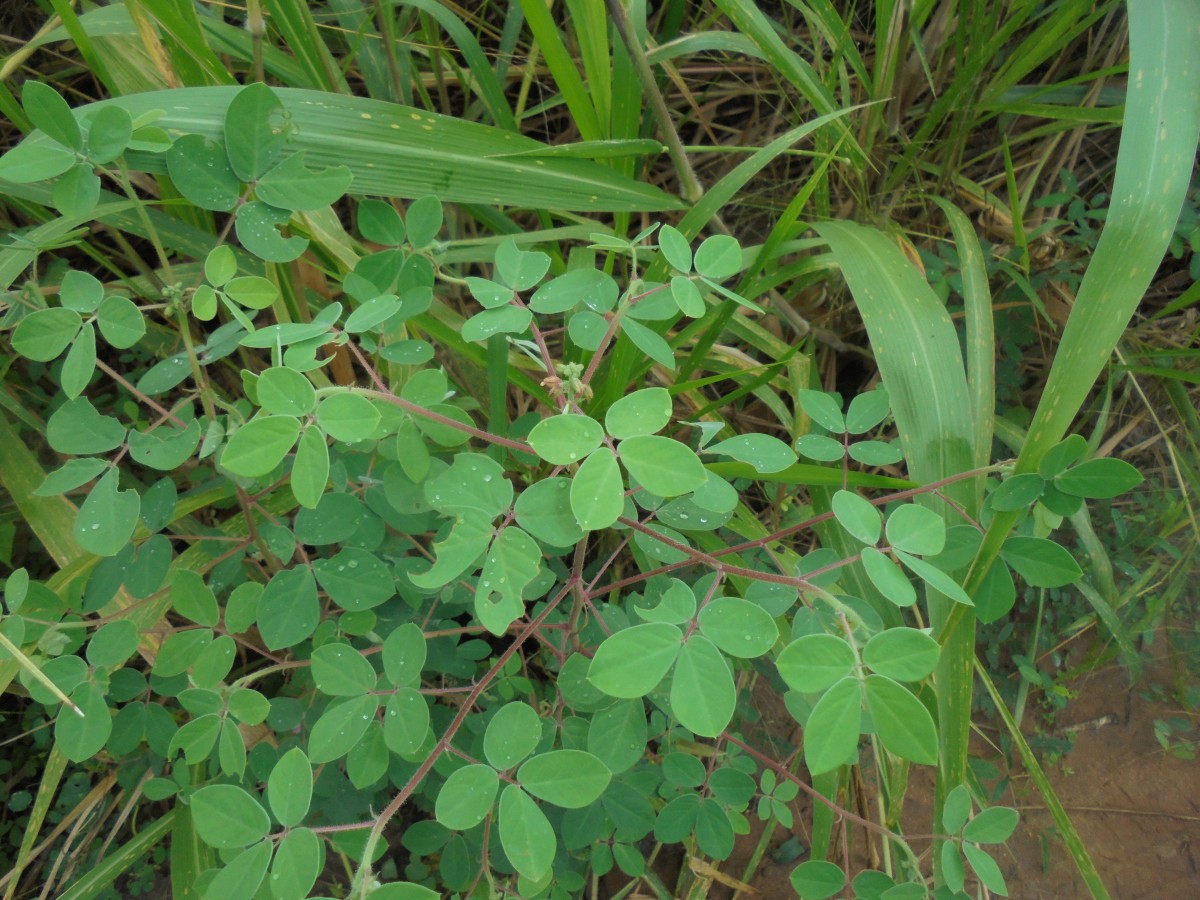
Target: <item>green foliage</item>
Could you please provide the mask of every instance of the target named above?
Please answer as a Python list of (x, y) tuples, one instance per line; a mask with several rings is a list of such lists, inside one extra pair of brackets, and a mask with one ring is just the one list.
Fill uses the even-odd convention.
[[(207, 40), (240, 46), (215, 17), (177, 14), (162, 52), (197, 84), (171, 92), (135, 91), (75, 110), (49, 85), (27, 81), (19, 110), (37, 132), (0, 158), (0, 176), (59, 230), (30, 232), (0, 250), (6, 286), (94, 218), (148, 255), (104, 260), (94, 272), (35, 264), (28, 298), (2, 321), (35, 414), (8, 406), (55, 469), (21, 455), (3, 477), (51, 560), (7, 578), (1, 664), (19, 672), (32, 719), (53, 720), (53, 752), (76, 765), (133, 773), (171, 831), (173, 878), (207, 897), (306, 897), (320, 890), (384, 900), (493, 891), (566, 898), (614, 871), (648, 879), (647, 838), (724, 861), (749, 827), (747, 810), (792, 829), (801, 776), (750, 746), (755, 682), (781, 689), (802, 738), (797, 751), (815, 784), (869, 755), (885, 780), (909, 764), (938, 766), (942, 780), (965, 762), (965, 745), (945, 707), (946, 671), (965, 660), (952, 626), (1001, 618), (1014, 601), (1014, 574), (1033, 588), (1062, 589), (1084, 574), (1072, 553), (1049, 538), (1040, 510), (1064, 517), (1137, 486), (1142, 476), (1119, 460), (1089, 459), (1082, 438), (1031, 437), (1043, 450), (984, 491), (989, 448), (972, 446), (977, 418), (951, 317), (888, 236), (865, 226), (826, 220), (818, 230), (855, 294), (878, 353), (884, 386), (848, 399), (811, 388), (795, 347), (742, 371), (718, 353), (711, 381), (693, 372), (723, 334), (772, 349), (780, 341), (757, 321), (773, 288), (754, 282), (781, 260), (723, 233), (700, 237), (709, 215), (808, 126), (717, 184), (681, 221), (626, 236), (627, 215), (681, 205), (625, 168), (623, 153), (642, 146), (633, 72), (647, 61), (621, 28), (573, 3), (587, 89), (544, 3), (519, 4), (586, 144), (553, 149), (515, 133), (515, 112), (471, 33), (447, 6), (410, 3), (454, 35), (495, 127), (391, 102), (318, 93), (345, 84), (306, 7), (268, 3), (296, 58), (250, 34), (247, 59), (305, 87), (232, 86)], [(1015, 810), (973, 807), (962, 784), (943, 790), (935, 823), (938, 890), (964, 891), (968, 871), (993, 894), (1008, 890), (988, 847), (1014, 833)], [(718, 2), (742, 40), (834, 122), (832, 95), (754, 3)], [(887, 832), (892, 870), (853, 878), (859, 895), (927, 896), (921, 862), (900, 833)], [(617, 213), (616, 227), (588, 220), (528, 234), (517, 217), (483, 205)], [(816, 857), (793, 868), (789, 881), (800, 897), (826, 898), (846, 889), (846, 872)], [(412, 65), (399, 39), (357, 50), (367, 84)], [(784, 425), (758, 431), (721, 416), (749, 394)], [(467, 216), (503, 237), (463, 241)], [(701, 389), (729, 379), (733, 396), (711, 403)], [(903, 464), (916, 483), (862, 471)], [(325, 874), (330, 852), (345, 864), (337, 877)], [(384, 845), (407, 849), (400, 871)], [(953, 702), (971, 692), (960, 671)], [(153, 182), (162, 202), (139, 196)]]

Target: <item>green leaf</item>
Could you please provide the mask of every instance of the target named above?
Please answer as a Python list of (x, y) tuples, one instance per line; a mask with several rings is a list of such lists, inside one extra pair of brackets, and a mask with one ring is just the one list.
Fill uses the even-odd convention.
[(460, 575), (477, 560), (486, 548), (493, 533), (491, 517), (479, 510), (468, 510), (457, 515), (449, 533), (443, 540), (433, 543), (436, 558), (434, 564), (425, 572), (409, 572), (409, 579), (420, 588), (430, 590), (446, 584)]
[(269, 368), (259, 374), (256, 389), (259, 404), (270, 414), (300, 417), (311, 413), (316, 406), (316, 393), (311, 383), (302, 373), (290, 368), (277, 366)]
[(870, 580), (881, 593), (898, 606), (909, 606), (916, 602), (916, 592), (908, 578), (900, 568), (888, 557), (871, 547), (863, 548), (861, 559), (864, 568)]
[(611, 405), (605, 415), (605, 428), (610, 435), (619, 440), (646, 435), (653, 435), (669, 423), (672, 411), (672, 404), (669, 392), (665, 388), (653, 387), (639, 390), (620, 398)]
[(739, 598), (718, 597), (707, 604), (701, 611), (698, 618), (700, 632), (725, 653), (738, 658), (755, 658), (766, 654), (775, 644), (779, 637), (779, 632), (774, 620), (760, 605)]
[(73, 269), (67, 271), (63, 277), (60, 292), (60, 299), (63, 307), (72, 309), (82, 314), (95, 313), (104, 297), (104, 286), (96, 277), (88, 273)]
[(644, 705), (641, 700), (627, 700), (618, 702), (594, 715), (588, 729), (587, 747), (590, 753), (598, 757), (612, 773), (617, 774), (628, 770), (644, 757), (647, 751), (648, 730)]
[(203, 842), (219, 849), (229, 849), (245, 847), (265, 837), (270, 830), (270, 820), (266, 811), (257, 800), (243, 789), (234, 785), (222, 784), (211, 784), (200, 788), (191, 795), (190, 806), (196, 831)]
[(545, 253), (519, 250), (513, 237), (504, 238), (498, 245), (495, 254), (496, 272), (498, 279), (516, 291), (526, 290), (537, 284), (549, 269), (550, 259)]
[(484, 754), (490, 764), (501, 771), (511, 769), (532, 753), (541, 739), (542, 731), (542, 721), (535, 709), (523, 702), (511, 702), (502, 706), (490, 720), (484, 735)]
[(832, 510), (839, 524), (858, 541), (872, 546), (878, 542), (884, 526), (878, 508), (856, 493), (846, 490), (837, 490), (832, 499)]
[(120, 296), (108, 296), (100, 305), (97, 312), (100, 333), (109, 345), (117, 349), (128, 349), (137, 344), (146, 333), (145, 319), (140, 309), (130, 299)]
[(903, 453), (898, 443), (882, 441), (859, 441), (849, 445), (846, 451), (852, 460), (867, 466), (881, 467), (897, 463), (903, 459)]
[(429, 707), (424, 698), (415, 687), (404, 686), (399, 688), (387, 701), (384, 720), (384, 739), (387, 746), (391, 751), (407, 758), (421, 749), (429, 732), (430, 716)]
[(841, 442), (824, 435), (812, 434), (805, 434), (796, 439), (795, 446), (797, 451), (808, 458), (824, 462), (832, 462), (841, 461), (847, 453), (847, 449)]
[[(630, 318), (626, 317), (621, 320), (621, 330), (635, 346), (653, 360), (669, 370), (675, 370), (675, 359), (674, 352), (668, 343), (658, 334), (649, 328)], [(579, 317), (572, 317), (572, 324)], [(587, 347), (581, 344), (586, 349), (596, 349)]]
[(257, 604), (256, 620), (265, 645), (270, 651), (279, 650), (296, 645), (311, 635), (317, 624), (320, 614), (320, 606), (312, 572), (304, 567), (279, 570), (267, 584)]
[(1055, 478), (1070, 466), (1082, 459), (1088, 450), (1088, 441), (1079, 434), (1072, 434), (1048, 450), (1038, 464), (1038, 471), (1044, 479), (1051, 480)]
[(44, 132), (53, 140), (75, 151), (81, 151), (83, 147), (82, 137), (76, 120), (68, 104), (56, 90), (42, 82), (31, 79), (25, 82), (22, 91), (22, 105), (33, 124)]
[(105, 557), (114, 556), (128, 544), (135, 530), (140, 509), (140, 497), (135, 490), (122, 491), (118, 489), (119, 474), (117, 469), (110, 469), (96, 484), (80, 508), (75, 523), (73, 532), (81, 548), (90, 553)]
[(1016, 587), (1009, 567), (1001, 560), (996, 560), (990, 567), (974, 597), (977, 618), (984, 623), (993, 623), (1008, 613), (1014, 607), (1016, 596)]
[(400, 215), (392, 204), (382, 200), (372, 199), (364, 199), (359, 202), (357, 210), (357, 224), (360, 235), (368, 241), (389, 246), (400, 246), (405, 240), (406, 231)]
[(736, 274), (742, 267), (742, 252), (737, 240), (727, 235), (713, 235), (703, 241), (695, 252), (694, 263), (695, 269), (699, 274), (717, 281), (722, 281)]
[(50, 308), (35, 311), (23, 317), (11, 335), (12, 348), (26, 358), (39, 362), (48, 362), (55, 359), (74, 341), (82, 326), (82, 319), (77, 311), (65, 308)]
[[(240, 182), (229, 161), (225, 146), (217, 141), (199, 134), (186, 134), (177, 139), (165, 155), (167, 170), (179, 193), (189, 202), (202, 209), (214, 211), (230, 211), (237, 205), (241, 195)], [(219, 287), (220, 282), (211, 282)]]
[(473, 342), (482, 342), (498, 334), (510, 333), (517, 334), (525, 331), (532, 321), (532, 314), (529, 310), (513, 306), (506, 306), (496, 309), (486, 310), (473, 316), (464, 323), (461, 330), (461, 335), (464, 341)]
[(260, 201), (255, 200), (238, 207), (235, 222), (235, 233), (245, 249), (266, 262), (281, 263), (290, 262), (300, 257), (308, 246), (308, 239), (295, 235), (285, 237), (281, 231), (287, 224), (291, 216), (289, 212), (278, 209)]
[(54, 186), (52, 193), (52, 204), (64, 216), (70, 218), (85, 218), (96, 206), (99, 200), (101, 188), (100, 178), (93, 172), (90, 164), (81, 163), (74, 166), (61, 176)]
[(451, 466), (426, 483), (424, 494), (431, 507), (442, 512), (458, 512), (477, 511), (485, 513), (489, 518), (499, 515), (507, 510), (511, 504), (513, 495), (512, 484), (504, 476), (504, 469), (492, 458), (476, 453), (461, 453), (456, 455)]
[[(567, 272), (541, 285), (528, 301), (529, 308), (539, 314), (552, 314), (565, 312), (582, 303), (592, 310), (602, 313), (611, 310), (615, 305), (620, 290), (615, 280), (605, 272), (591, 268), (579, 268)], [(512, 292), (508, 290), (509, 298)]]
[(224, 285), (225, 294), (243, 306), (251, 309), (260, 310), (268, 308), (275, 302), (279, 295), (279, 291), (275, 284), (266, 278), (254, 275), (233, 278)]
[(59, 145), (45, 142), (39, 144), (27, 141), (18, 145), (0, 157), (0, 179), (19, 184), (25, 184), (48, 180), (64, 173), (76, 164), (76, 156), (72, 151)]
[(655, 690), (678, 656), (683, 635), (677, 626), (666, 623), (648, 623), (634, 626), (611, 635), (599, 646), (588, 670), (588, 681), (609, 696), (625, 699), (639, 698)]
[(572, 315), (568, 321), (568, 334), (572, 342), (581, 349), (594, 352), (598, 350), (608, 329), (608, 322), (604, 317), (588, 310), (582, 310)]
[(811, 419), (827, 431), (836, 435), (846, 431), (846, 423), (839, 406), (832, 396), (824, 392), (812, 390), (798, 390), (795, 397), (804, 411)]
[(318, 428), (306, 427), (300, 437), (291, 473), (291, 485), (293, 493), (301, 506), (312, 509), (317, 506), (329, 480), (330, 461), (328, 447), (325, 434)]
[(795, 867), (790, 876), (790, 881), (793, 888), (802, 900), (825, 900), (841, 891), (845, 883), (845, 874), (839, 866), (824, 860), (810, 860)]
[(857, 661), (854, 651), (844, 639), (830, 634), (811, 634), (800, 637), (793, 641), (781, 652), (775, 663), (780, 675), (791, 689), (804, 693), (817, 693), (831, 687), (850, 673)]
[(707, 310), (704, 299), (695, 283), (688, 277), (681, 275), (672, 276), (670, 284), (671, 295), (677, 306), (683, 314), (692, 318), (702, 318)]
[(499, 803), (499, 833), (501, 845), (509, 861), (520, 875), (536, 883), (544, 878), (550, 871), (557, 848), (557, 841), (553, 828), (533, 799), (516, 785), (508, 784), (502, 791)]
[(736, 707), (737, 693), (729, 665), (715, 645), (705, 636), (693, 634), (683, 645), (679, 653), (671, 685), (670, 699), (672, 712), (683, 726), (698, 735), (706, 737), (716, 737), (730, 724)]
[(577, 471), (570, 485), (570, 507), (579, 525), (585, 531), (593, 531), (607, 528), (617, 521), (625, 507), (624, 486), (615, 455), (608, 447), (600, 447), (587, 457)]
[(685, 444), (669, 438), (653, 435), (644, 435), (627, 438), (619, 443), (618, 449), (622, 463), (632, 476), (648, 491), (662, 497), (670, 497), (687, 493), (703, 485), (707, 480), (706, 470), (693, 450)]
[(247, 423), (237, 430), (229, 440), (220, 461), (222, 466), (235, 475), (250, 478), (262, 477), (273, 471), (294, 446), (300, 430), (299, 419), (285, 416), (262, 416)]
[(854, 397), (847, 408), (845, 415), (845, 430), (852, 434), (866, 433), (883, 422), (890, 410), (890, 399), (886, 389), (879, 387), (874, 390), (865, 392)]
[(1004, 896), (1008, 896), (1007, 886), (1000, 868), (989, 854), (980, 848), (969, 843), (963, 843), (962, 851), (981, 882), (990, 892)]
[(1024, 509), (1032, 505), (1042, 494), (1047, 482), (1037, 473), (1025, 473), (1012, 476), (1004, 481), (988, 498), (990, 506), (997, 511), (1014, 511)]
[(310, 762), (315, 765), (321, 765), (343, 757), (355, 746), (365, 733), (370, 723), (376, 721), (379, 698), (372, 694), (332, 701), (311, 729), (308, 742), (308, 754)]
[(331, 558), (315, 560), (312, 568), (321, 587), (333, 601), (346, 610), (356, 612), (374, 608), (395, 596), (395, 582), (390, 568), (374, 554), (369, 551), (354, 547), (347, 547)]
[(86, 388), (96, 370), (96, 341), (94, 325), (89, 322), (83, 326), (71, 347), (64, 362), (60, 375), (60, 384), (65, 395), (72, 399), (78, 397)]
[(435, 817), (438, 823), (451, 830), (465, 831), (475, 827), (491, 812), (499, 787), (499, 779), (495, 770), (488, 765), (477, 764), (465, 766), (453, 772), (439, 790), (435, 804)]
[(493, 541), (480, 574), (475, 596), (475, 610), (480, 623), (497, 636), (504, 634), (510, 624), (526, 612), (522, 594), (528, 586), (538, 575), (542, 567), (542, 553), (533, 539), (518, 527), (509, 526), (502, 529)]
[(578, 809), (589, 805), (601, 795), (611, 780), (611, 772), (599, 758), (586, 751), (567, 749), (547, 752), (533, 757), (524, 763), (517, 772), (517, 778), (524, 789), (537, 798), (563, 808)]
[(796, 453), (781, 440), (764, 434), (749, 434), (737, 436), (707, 447), (705, 452), (726, 456), (753, 466), (759, 473), (770, 474), (782, 471), (797, 461)]
[(370, 662), (360, 653), (348, 644), (337, 642), (331, 642), (320, 646), (313, 651), (311, 658), (312, 676), (319, 691), (332, 696), (358, 696), (373, 690), (376, 685), (377, 675)]
[(967, 823), (962, 834), (964, 840), (979, 844), (1000, 844), (1008, 840), (1015, 830), (1019, 820), (1018, 812), (1014, 809), (1005, 807), (992, 807), (982, 811)]
[(1030, 586), (1046, 588), (1060, 587), (1073, 583), (1081, 576), (1082, 570), (1069, 551), (1053, 541), (1044, 538), (1016, 536), (1005, 541), (1000, 555)]
[(294, 747), (283, 754), (273, 768), (267, 781), (266, 797), (272, 813), (283, 827), (292, 828), (299, 824), (309, 812), (314, 781), (312, 767), (306, 754), (298, 747)]
[(639, 617), (648, 622), (661, 622), (677, 625), (687, 622), (695, 616), (697, 603), (695, 595), (690, 587), (684, 582), (672, 577), (669, 587), (662, 593), (657, 606), (651, 609), (634, 607)]
[(419, 626), (410, 622), (393, 629), (384, 641), (382, 647), (382, 656), (385, 678), (393, 685), (415, 685), (419, 683), (421, 672), (425, 664), (427, 653), (425, 637)]
[(967, 821), (971, 810), (971, 797), (969, 788), (965, 785), (961, 784), (950, 791), (945, 801), (943, 812), (943, 827), (948, 834), (955, 835), (963, 828)]
[(535, 538), (553, 547), (570, 547), (582, 540), (584, 533), (571, 510), (570, 492), (571, 480), (563, 477), (541, 479), (534, 483), (519, 495), (514, 506), (515, 520), (522, 529)]
[(692, 271), (692, 253), (688, 239), (675, 227), (665, 224), (658, 232), (659, 249), (670, 265), (677, 271), (687, 274)]
[(86, 654), (89, 665), (97, 667), (114, 667), (123, 663), (136, 651), (139, 638), (137, 624), (128, 619), (121, 619), (107, 623), (97, 630), (88, 643)]
[(47, 441), (53, 449), (60, 453), (78, 455), (104, 453), (120, 445), (125, 439), (126, 431), (115, 418), (101, 415), (86, 397), (78, 397), (63, 404), (51, 415), (46, 428)]
[(402, 304), (396, 296), (391, 294), (385, 294), (374, 298), (358, 306), (345, 321), (343, 328), (348, 333), (361, 333), (376, 328), (386, 322), (401, 309)]
[(867, 707), (871, 715), (877, 737), (889, 752), (909, 761), (929, 765), (936, 765), (938, 742), (937, 731), (929, 712), (913, 694), (901, 685), (881, 675), (874, 674), (866, 676), (865, 687)]
[(582, 415), (562, 414), (551, 416), (539, 422), (530, 432), (528, 438), (529, 443), (541, 458), (555, 465), (568, 465), (583, 459), (602, 443), (605, 431), (596, 420)]
[(893, 548), (896, 557), (909, 569), (928, 585), (956, 602), (969, 606), (974, 605), (970, 597), (961, 586), (952, 577), (932, 564), (912, 556), (899, 549)]
[(64, 706), (60, 710), (55, 722), (55, 743), (70, 762), (82, 763), (96, 756), (107, 742), (112, 732), (113, 720), (104, 698), (104, 691), (96, 684), (85, 682), (80, 684), (71, 691), (70, 699), (83, 713), (82, 717)]
[(280, 842), (276, 850), (271, 869), (271, 890), (276, 900), (301, 900), (308, 897), (320, 874), (324, 859), (320, 840), (313, 831), (307, 828), (300, 828), (289, 831)]
[(406, 222), (409, 243), (415, 249), (423, 249), (433, 243), (443, 224), (443, 213), (441, 202), (437, 196), (423, 196), (411, 203), (406, 212)]
[(208, 884), (201, 900), (252, 900), (258, 893), (271, 859), (272, 845), (266, 841), (261, 841), (239, 855), (217, 873)]
[(263, 83), (253, 83), (239, 90), (228, 105), (224, 121), (224, 133), (230, 165), (243, 182), (249, 182), (260, 177), (274, 165), (287, 141), (288, 124), (285, 119), (282, 105), (274, 91)]
[(946, 526), (941, 516), (931, 510), (915, 504), (905, 504), (896, 508), (888, 517), (886, 529), (887, 540), (891, 546), (911, 554), (930, 556), (938, 554), (944, 549), (946, 540)]
[(1109, 499), (1120, 495), (1141, 484), (1145, 480), (1137, 469), (1125, 461), (1111, 458), (1102, 458), (1089, 460), (1056, 476), (1053, 485), (1065, 494), (1091, 499)]
[(962, 892), (965, 886), (965, 869), (962, 855), (957, 844), (952, 841), (944, 841), (940, 853), (942, 878), (949, 889), (957, 893)]
[(162, 471), (172, 471), (183, 465), (197, 450), (201, 437), (200, 423), (196, 420), (191, 420), (185, 427), (181, 428), (166, 424), (160, 425), (152, 431), (144, 433), (135, 430), (128, 433), (128, 443), (131, 457), (140, 464)]
[(881, 632), (873, 636), (863, 649), (863, 662), (878, 674), (900, 681), (918, 681), (932, 674), (939, 658), (940, 645), (925, 632), (905, 627), (896, 627)]
[(479, 303), (487, 309), (499, 308), (509, 305), (514, 297), (514, 292), (511, 287), (486, 279), (475, 277), (468, 277), (465, 279), (472, 295)]
[(381, 414), (374, 404), (363, 395), (351, 393), (340, 393), (326, 397), (317, 408), (316, 419), (319, 426), (335, 440), (352, 443), (364, 440), (374, 433), (381, 419)]
[(118, 106), (103, 106), (91, 118), (87, 135), (87, 157), (93, 164), (104, 165), (113, 161), (123, 154), (132, 136), (132, 121), (128, 112)]
[(198, 573), (187, 569), (180, 569), (173, 573), (171, 582), (170, 595), (171, 606), (176, 613), (198, 624), (209, 627), (214, 627), (219, 623), (220, 613), (215, 594), (211, 588)]
[(858, 741), (861, 730), (861, 694), (859, 680), (850, 675), (835, 684), (821, 697), (813, 708), (804, 729), (804, 750), (806, 763), (811, 774), (818, 775), (835, 769), (856, 757)]
[(255, 191), (258, 198), (273, 206), (292, 211), (316, 211), (329, 206), (343, 196), (351, 185), (352, 177), (350, 170), (344, 166), (333, 166), (318, 170), (310, 170), (305, 165), (305, 151), (302, 150), (285, 158), (257, 181)]

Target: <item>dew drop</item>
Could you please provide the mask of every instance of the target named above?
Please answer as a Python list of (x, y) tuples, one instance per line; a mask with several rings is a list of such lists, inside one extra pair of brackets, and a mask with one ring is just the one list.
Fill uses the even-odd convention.
[(352, 560), (348, 563), (348, 567), (352, 569), (357, 568), (359, 564), (357, 560)]
[(573, 452), (568, 455), (570, 460), (574, 460), (577, 458), (577, 454)]
[(686, 513), (680, 513), (678, 514), (680, 519), (685, 520), (689, 519), (689, 515)]

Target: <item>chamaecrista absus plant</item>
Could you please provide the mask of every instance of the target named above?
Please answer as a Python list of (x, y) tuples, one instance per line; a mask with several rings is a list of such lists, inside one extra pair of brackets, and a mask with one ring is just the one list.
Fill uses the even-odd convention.
[[(39, 802), (41, 818), (68, 764), (110, 770), (114, 782), (145, 797), (151, 821), (65, 895), (96, 897), (148, 848), (171, 835), (171, 880), (181, 896), (299, 899), (318, 891), (388, 900), (457, 896), (596, 897), (601, 884), (657, 883), (653, 863), (662, 844), (723, 861), (754, 816), (792, 828), (798, 794), (812, 798), (811, 857), (790, 872), (799, 897), (955, 897), (1008, 891), (993, 852), (1016, 828), (1014, 809), (983, 806), (966, 773), (975, 621), (1002, 617), (1015, 598), (1014, 574), (1036, 588), (1069, 585), (1082, 570), (1048, 530), (1091, 498), (1114, 497), (1142, 480), (1126, 462), (1092, 458), (1068, 429), (1167, 245), (1197, 140), (1197, 72), (1161, 75), (1190, 51), (1188, 27), (1166, 27), (1177, 2), (1131, 8), (1132, 83), (1111, 214), (1077, 299), (1047, 390), (1016, 461), (993, 462), (990, 305), (979, 246), (962, 211), (942, 202), (960, 248), (967, 304), (967, 352), (928, 284), (883, 231), (843, 221), (813, 225), (864, 315), (884, 386), (847, 400), (796, 384), (793, 434), (736, 433), (715, 409), (684, 405), (681, 380), (706, 326), (751, 329), (761, 306), (732, 283), (754, 254), (723, 233), (699, 239), (711, 210), (628, 237), (591, 230), (566, 234), (570, 253), (519, 233), (487, 241), (486, 265), (460, 271), (453, 242), (442, 241), (444, 203), (503, 203), (624, 213), (678, 206), (660, 191), (582, 159), (543, 159), (537, 142), (386, 103), (255, 84), (124, 96), (74, 109), (49, 86), (27, 83), (21, 104), (37, 133), (0, 159), (0, 177), (55, 216), (0, 249), (5, 288), (34, 265), (2, 321), (19, 365), (49, 397), (45, 422), (0, 420), (4, 484), (58, 570), (7, 577), (0, 634), (0, 684), (18, 678), (34, 721), (55, 723)], [(150, 271), (36, 265), (94, 220), (146, 243), (158, 260)], [(765, 752), (747, 733), (749, 701), (762, 688), (780, 691), (802, 739), (795, 753)], [(900, 817), (909, 765), (938, 767), (936, 820), (915, 828)], [(828, 860), (841, 822), (870, 831), (882, 852), (879, 870)], [(1105, 888), (1017, 729), (1013, 734), (1093, 892)], [(839, 804), (841, 782), (854, 766), (878, 782), (880, 819), (867, 820)], [(468, 143), (462, 183), (447, 184), (426, 133)], [(755, 513), (762, 497), (784, 490), (796, 514), (771, 525)], [(455, 357), (478, 362), (487, 378), (469, 389), (454, 373)], [(528, 197), (488, 179), (515, 167), (529, 178)], [(470, 295), (471, 315), (459, 317), (436, 296), (446, 289)], [(170, 187), (157, 204), (138, 191), (144, 172)], [(862, 471), (904, 462), (910, 481)], [(334, 854), (344, 860), (340, 884), (323, 872)], [(396, 151), (367, 163), (394, 128)], [(31, 444), (60, 459), (47, 475)], [(22, 845), (10, 893), (34, 848)], [(932, 851), (904, 836), (933, 832)]]

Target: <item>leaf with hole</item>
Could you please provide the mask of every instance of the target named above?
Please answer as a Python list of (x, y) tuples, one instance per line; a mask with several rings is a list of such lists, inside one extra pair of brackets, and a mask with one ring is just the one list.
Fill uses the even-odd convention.
[(343, 196), (350, 187), (352, 176), (350, 170), (344, 166), (333, 166), (317, 170), (309, 169), (305, 164), (305, 151), (300, 151), (285, 158), (259, 179), (254, 187), (258, 198), (272, 206), (291, 211), (315, 211), (329, 206)]
[(299, 258), (308, 247), (308, 240), (298, 235), (285, 235), (282, 230), (286, 227), (291, 217), (289, 212), (269, 205), (261, 201), (255, 200), (238, 207), (235, 220), (235, 233), (245, 249), (266, 262), (287, 263)]
[(140, 497), (135, 490), (118, 490), (118, 469), (110, 469), (96, 484), (79, 509), (73, 530), (76, 540), (85, 551), (104, 557), (114, 556), (128, 544), (136, 527), (141, 504)]
[(502, 529), (493, 541), (480, 574), (475, 593), (475, 612), (480, 622), (494, 635), (503, 635), (512, 622), (524, 615), (525, 609), (522, 593), (538, 575), (542, 568), (542, 553), (535, 541), (519, 528), (509, 526)]

